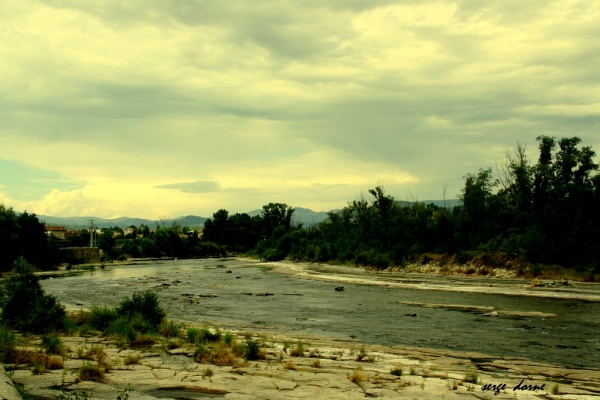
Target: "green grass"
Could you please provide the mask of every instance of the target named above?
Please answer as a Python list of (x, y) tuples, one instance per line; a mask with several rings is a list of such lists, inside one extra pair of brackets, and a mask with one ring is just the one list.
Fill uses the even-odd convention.
[(62, 355), (66, 352), (62, 341), (58, 335), (54, 334), (50, 334), (48, 335), (44, 335), (41, 340), (42, 346), (46, 351), (47, 354)]
[(476, 370), (471, 369), (467, 369), (463, 381), (469, 383), (477, 384), (479, 380), (478, 373), (478, 371)]

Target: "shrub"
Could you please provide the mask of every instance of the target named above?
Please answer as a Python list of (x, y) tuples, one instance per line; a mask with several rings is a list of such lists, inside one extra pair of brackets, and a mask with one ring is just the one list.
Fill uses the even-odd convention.
[(172, 321), (163, 321), (163, 322), (160, 327), (159, 332), (163, 337), (169, 338), (178, 337), (180, 328), (179, 324), (176, 323)]
[(476, 384), (478, 383), (479, 379), (477, 370), (467, 369), (465, 376), (463, 380), (464, 382)]
[(35, 275), (35, 267), (22, 257), (13, 263), (12, 273), (4, 282), (0, 295), (0, 306), (2, 310), (0, 317), (5, 323), (11, 327), (25, 332), (42, 333), (61, 329), (66, 313), (63, 307), (54, 296), (45, 294), (41, 286), (39, 277)]
[(367, 356), (366, 350), (364, 346), (362, 346), (356, 357), (356, 361), (366, 361), (365, 359)]
[(219, 329), (216, 329), (214, 333), (208, 328), (190, 328), (187, 332), (187, 338), (188, 342), (197, 344), (211, 342), (217, 342), (221, 340), (222, 335)]
[(254, 340), (250, 338), (248, 338), (245, 343), (246, 347), (245, 358), (248, 360), (258, 360), (260, 357), (260, 349), (259, 342)]
[(110, 323), (108, 327), (105, 330), (105, 332), (117, 335), (127, 339), (130, 342), (136, 340), (136, 332), (131, 321), (123, 317), (119, 317)]
[(304, 344), (299, 340), (296, 344), (290, 351), (290, 355), (294, 357), (300, 357), (304, 356), (305, 348), (304, 349)]
[(0, 362), (5, 363), (10, 363), (15, 356), (16, 350), (14, 346), (15, 342), (14, 332), (10, 329), (4, 326), (0, 326)]
[(157, 331), (167, 313), (160, 307), (157, 294), (149, 290), (132, 294), (131, 299), (127, 298), (122, 301), (116, 309), (117, 314), (122, 317), (126, 317), (130, 319), (135, 327), (145, 333), (152, 331)]
[(223, 343), (231, 347), (235, 344), (235, 337), (232, 333), (228, 332), (227, 332), (222, 336)]
[(55, 334), (51, 334), (49, 335), (43, 335), (41, 341), (43, 346), (47, 354), (60, 355), (64, 354), (65, 352), (64, 346), (61, 339)]
[(46, 365), (45, 367), (45, 362), (41, 360), (37, 360), (33, 365), (31, 368), (32, 373), (35, 375), (43, 374), (47, 372)]
[(199, 344), (196, 348), (193, 357), (195, 361), (201, 363), (208, 359), (210, 356), (211, 352), (209, 348), (201, 344)]
[(118, 316), (115, 310), (107, 307), (98, 307), (94, 306), (91, 311), (87, 318), (87, 324), (92, 328), (104, 332), (108, 328), (110, 324), (118, 318)]

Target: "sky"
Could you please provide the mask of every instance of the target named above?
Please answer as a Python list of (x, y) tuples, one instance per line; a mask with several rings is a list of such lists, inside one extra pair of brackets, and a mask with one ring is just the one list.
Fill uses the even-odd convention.
[(160, 218), (193, 215), (209, 217), (220, 208), (243, 213), (274, 202), (321, 211), (341, 208), (379, 184), (397, 200), (457, 199), (467, 173), (498, 166), (519, 143), (525, 145), (531, 162), (537, 162), (537, 136), (580, 137), (583, 143), (600, 152), (600, 3), (595, 1), (513, 0), (493, 1), (365, 0), (211, 1), (191, 0), (1, 0), (0, 5), (0, 204), (39, 215)]

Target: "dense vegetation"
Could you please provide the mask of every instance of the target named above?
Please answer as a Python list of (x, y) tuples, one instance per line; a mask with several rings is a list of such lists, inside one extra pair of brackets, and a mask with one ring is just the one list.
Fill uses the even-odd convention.
[(10, 270), (12, 263), (20, 257), (24, 257), (28, 261), (43, 269), (48, 268), (58, 261), (58, 254), (49, 244), (46, 238), (44, 224), (37, 219), (36, 215), (25, 212), (18, 214), (11, 208), (7, 208), (2, 204), (0, 204), (0, 250), (0, 271), (6, 271)]
[(391, 265), (399, 265), (425, 253), (452, 254), (459, 262), (478, 253), (487, 257), (489, 261), (513, 259), (525, 260), (533, 263), (558, 264), (595, 274), (600, 273), (600, 177), (597, 164), (593, 160), (595, 154), (590, 147), (580, 146), (580, 138), (555, 139), (544, 136), (538, 138), (539, 158), (536, 164), (530, 164), (523, 147), (519, 145), (513, 154), (508, 154), (496, 177), (489, 168), (465, 175), (465, 184), (460, 197), (462, 204), (451, 209), (428, 204), (416, 203), (408, 207), (401, 206), (379, 186), (369, 191), (371, 199), (361, 198), (350, 203), (340, 213), (329, 213), (329, 220), (307, 229), (295, 229), (262, 241), (255, 251), (268, 260), (284, 256), (300, 260), (349, 262), (383, 268)]
[[(512, 154), (508, 154), (495, 173), (489, 168), (467, 174), (460, 195), (461, 205), (450, 208), (416, 202), (408, 205), (394, 200), (380, 185), (368, 191), (370, 198), (362, 197), (349, 203), (342, 211), (329, 213), (328, 220), (307, 228), (292, 225), (293, 208), (279, 202), (263, 206), (262, 215), (232, 214), (222, 208), (207, 220), (201, 238), (197, 231), (176, 224), (151, 231), (148, 226), (135, 227), (127, 234), (120, 228), (105, 229), (96, 239), (106, 259), (121, 259), (129, 257), (193, 257), (218, 256), (233, 253), (253, 254), (269, 261), (286, 258), (313, 261), (329, 261), (386, 268), (391, 265), (402, 265), (424, 255), (441, 254), (451, 261), (463, 262), (474, 257), (484, 258), (490, 264), (506, 265), (507, 260), (518, 260), (536, 264), (558, 264), (593, 275), (600, 274), (600, 214), (597, 210), (600, 200), (600, 177), (593, 150), (576, 137), (558, 139), (541, 135), (538, 139), (539, 155), (535, 165), (528, 160), (524, 147), (519, 144)], [(87, 246), (90, 240), (90, 233), (85, 230), (67, 240), (45, 240), (43, 226), (33, 214), (19, 214), (0, 205), (0, 241), (8, 244), (7, 251), (0, 253), (0, 268), (5, 269), (20, 256), (42, 268), (57, 260), (57, 246)]]
[[(484, 258), (486, 263), (504, 265), (510, 260), (518, 260), (536, 264), (558, 264), (594, 275), (600, 273), (600, 177), (591, 147), (581, 146), (579, 137), (557, 139), (543, 136), (538, 138), (539, 156), (537, 163), (533, 164), (527, 159), (525, 148), (519, 145), (512, 154), (508, 154), (495, 176), (490, 168), (467, 174), (460, 196), (462, 204), (452, 208), (420, 203), (404, 206), (385, 193), (384, 188), (379, 186), (369, 190), (370, 199), (362, 197), (351, 202), (340, 212), (330, 213), (327, 221), (308, 228), (284, 225), (262, 237), (252, 252), (266, 260), (277, 260), (286, 257), (297, 260), (342, 262), (386, 268), (391, 265), (401, 265), (429, 253), (442, 254), (459, 262), (477, 257)], [(243, 226), (235, 220), (226, 220), (226, 211), (222, 210), (215, 217), (220, 226), (238, 229)], [(218, 245), (235, 246), (234, 236), (225, 234), (210, 236)], [(212, 225), (207, 225), (205, 235), (212, 235)]]

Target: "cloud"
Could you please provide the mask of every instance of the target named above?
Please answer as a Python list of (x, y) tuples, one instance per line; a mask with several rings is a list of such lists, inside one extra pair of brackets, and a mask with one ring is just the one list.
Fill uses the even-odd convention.
[[(464, 174), (493, 165), (520, 141), (533, 153), (538, 135), (580, 136), (585, 144), (598, 149), (600, 44), (600, 6), (584, 0), (479, 2), (472, 0), (440, 1), (351, 1), (327, 3), (313, 1), (216, 2), (194, 1), (111, 1), (43, 0), (33, 3), (10, 0), (0, 3), (0, 73), (4, 78), (0, 91), (0, 144), (3, 159), (32, 171), (26, 185), (11, 180), (0, 191), (15, 204), (60, 209), (62, 200), (87, 210), (88, 204), (106, 203), (96, 210), (115, 216), (137, 212), (149, 217), (196, 213), (207, 215), (224, 206), (242, 212), (276, 200), (319, 209), (338, 208), (379, 182), (386, 184), (389, 193), (403, 199), (409, 191), (421, 198), (439, 198), (446, 183), (449, 197), (459, 193)], [(14, 167), (0, 164), (3, 175)], [(74, 206), (67, 211), (79, 214)]]
[(164, 189), (175, 190), (188, 193), (206, 193), (218, 191), (220, 189), (220, 185), (216, 182), (210, 181), (197, 181), (193, 182), (175, 183), (166, 184), (155, 186), (159, 189)]

